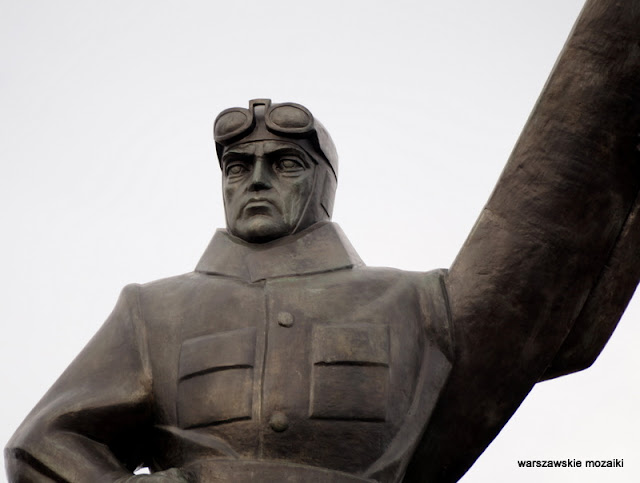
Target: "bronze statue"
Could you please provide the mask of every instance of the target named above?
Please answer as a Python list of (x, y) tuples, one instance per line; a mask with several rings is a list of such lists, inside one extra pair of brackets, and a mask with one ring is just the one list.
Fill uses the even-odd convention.
[[(589, 367), (602, 349), (638, 283), (640, 264), (635, 247), (640, 238), (637, 197), (640, 187), (637, 140), (640, 129), (640, 63), (639, 2), (589, 1), (493, 194), (451, 269), (423, 273), (365, 267), (339, 227), (330, 221), (338, 174), (338, 156), (328, 133), (304, 106), (261, 99), (250, 101), (249, 107), (223, 110), (214, 123), (214, 137), (222, 174), (227, 230), (218, 230), (193, 273), (125, 288), (110, 318), (17, 430), (6, 450), (7, 471), (12, 481), (98, 482), (117, 481), (255, 482), (259, 481), (346, 482), (454, 481), (461, 477), (504, 425), (536, 382)], [(132, 476), (139, 466), (148, 466), (154, 474)]]

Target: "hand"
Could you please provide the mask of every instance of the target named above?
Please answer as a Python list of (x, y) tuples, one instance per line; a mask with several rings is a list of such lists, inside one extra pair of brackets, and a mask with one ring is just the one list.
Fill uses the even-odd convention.
[(135, 475), (128, 477), (120, 478), (113, 483), (187, 483), (189, 482), (181, 470), (174, 468), (171, 469), (151, 474)]

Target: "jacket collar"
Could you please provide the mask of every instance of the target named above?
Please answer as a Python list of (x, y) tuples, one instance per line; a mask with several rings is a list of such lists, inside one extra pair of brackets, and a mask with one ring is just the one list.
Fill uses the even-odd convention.
[(196, 267), (197, 272), (233, 277), (252, 282), (279, 277), (317, 273), (356, 267), (364, 264), (338, 225), (330, 222), (320, 222), (297, 234), (263, 244), (251, 244), (231, 235), (225, 229), (218, 229), (202, 257)]

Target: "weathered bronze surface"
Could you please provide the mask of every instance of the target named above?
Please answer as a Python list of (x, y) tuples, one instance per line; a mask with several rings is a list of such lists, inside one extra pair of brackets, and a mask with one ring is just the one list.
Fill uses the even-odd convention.
[[(451, 268), (424, 273), (365, 267), (339, 227), (330, 221), (338, 172), (337, 153), (326, 131), (305, 107), (254, 99), (248, 109), (226, 109), (215, 121), (214, 136), (223, 176), (227, 230), (218, 230), (194, 272), (146, 284), (126, 286), (110, 318), (30, 414), (6, 447), (9, 481), (330, 482), (455, 481), (463, 475), (502, 428), (536, 382), (586, 368), (594, 361), (615, 327), (640, 278), (638, 203), (640, 108), (640, 1), (591, 0), (587, 3), (491, 197)], [(132, 476), (138, 466), (148, 466), (155, 474)]]

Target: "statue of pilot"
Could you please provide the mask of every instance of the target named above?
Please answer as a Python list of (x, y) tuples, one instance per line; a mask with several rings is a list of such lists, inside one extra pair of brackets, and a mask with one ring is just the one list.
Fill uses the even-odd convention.
[[(450, 269), (423, 273), (365, 266), (339, 227), (330, 221), (338, 172), (337, 152), (326, 130), (304, 106), (261, 99), (222, 112), (214, 123), (214, 137), (222, 174), (227, 229), (217, 231), (193, 273), (125, 288), (108, 320), (19, 427), (4, 452), (10, 482), (189, 482), (193, 483), (318, 482), (346, 483), (449, 482), (459, 479), (494, 438), (537, 382), (586, 368), (596, 359), (612, 332), (640, 280), (640, 157), (639, 153), (640, 109), (639, 1), (589, 0), (488, 202)], [(152, 474), (134, 475), (136, 468), (147, 466)]]
[(249, 109), (233, 108), (222, 112), (215, 121), (214, 133), (222, 174), (227, 230), (218, 230), (193, 273), (147, 284), (126, 286), (110, 318), (25, 421), (9, 445), (7, 468), (16, 481), (47, 481), (92, 482), (152, 478), (130, 474), (142, 464), (161, 474), (168, 481), (285, 481), (333, 481), (338, 482), (395, 481), (404, 469), (437, 401), (452, 365), (452, 343), (443, 272), (415, 273), (366, 267), (339, 227), (330, 221), (338, 172), (337, 152), (326, 130), (302, 105), (251, 100)]
[[(349, 482), (448, 481), (459, 477), (487, 445), (537, 380), (582, 368), (562, 362), (560, 346), (572, 325), (551, 323), (546, 312), (536, 320), (537, 310), (547, 310), (544, 264), (537, 261), (543, 298), (523, 303), (521, 286), (501, 287), (495, 261), (481, 259), (473, 290), (460, 290), (460, 278), (470, 270), (462, 254), (449, 275), (444, 269), (425, 273), (366, 267), (339, 227), (330, 221), (338, 172), (337, 152), (327, 132), (305, 107), (291, 103), (273, 104), (267, 99), (252, 100), (248, 108), (225, 109), (215, 121), (214, 134), (222, 174), (227, 230), (218, 230), (193, 273), (126, 288), (105, 324), (25, 420), (7, 446), (6, 461), (11, 481), (95, 482), (174, 481), (205, 482)], [(488, 318), (483, 303), (464, 301), (479, 291), (496, 292), (485, 279), (493, 277), (495, 286), (511, 294), (490, 306), (497, 312), (505, 307), (510, 314), (533, 313), (528, 319), (507, 319), (524, 337)], [(473, 325), (483, 319), (488, 346)], [(131, 475), (140, 466), (149, 466), (152, 475)], [(604, 342), (591, 342), (598, 352)]]

